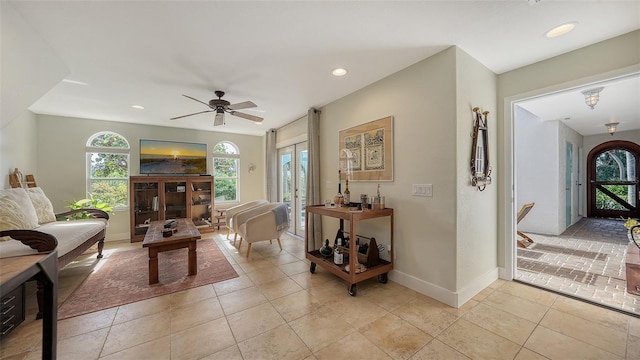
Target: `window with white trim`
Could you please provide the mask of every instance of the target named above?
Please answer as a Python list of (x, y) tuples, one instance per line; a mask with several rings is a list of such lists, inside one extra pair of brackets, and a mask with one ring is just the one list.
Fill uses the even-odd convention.
[(122, 136), (114, 132), (104, 131), (92, 135), (87, 142), (86, 150), (87, 172), (87, 198), (92, 198), (97, 199), (110, 205), (115, 209), (124, 209), (128, 207), (129, 162), (130, 148), (128, 141)]
[(215, 203), (234, 202), (239, 200), (239, 185), (238, 178), (239, 160), (240, 156), (239, 151), (236, 145), (227, 141), (223, 141), (216, 144), (213, 151), (213, 171), (215, 191)]

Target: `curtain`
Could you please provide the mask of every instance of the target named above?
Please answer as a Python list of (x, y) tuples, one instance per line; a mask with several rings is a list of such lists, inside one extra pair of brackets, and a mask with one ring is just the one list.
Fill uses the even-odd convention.
[(278, 187), (277, 158), (276, 139), (276, 129), (270, 129), (266, 135), (266, 190), (266, 197), (269, 202), (278, 202), (278, 195), (277, 191)]
[[(307, 188), (306, 195), (306, 205), (317, 205), (322, 203), (320, 192), (320, 154), (319, 123), (320, 111), (314, 108), (309, 108), (308, 113), (308, 161)], [(309, 243), (307, 244), (309, 249), (319, 249), (322, 245), (322, 237), (321, 216), (317, 214), (311, 214), (308, 220), (307, 234)]]

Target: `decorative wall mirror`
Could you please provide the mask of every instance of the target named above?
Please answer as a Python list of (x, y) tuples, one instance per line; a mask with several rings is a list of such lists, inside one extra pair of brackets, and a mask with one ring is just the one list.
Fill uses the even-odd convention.
[(472, 136), (473, 140), (472, 145), (472, 149), (470, 165), (471, 169), (471, 182), (472, 186), (476, 186), (482, 192), (491, 182), (491, 172), (488, 135), (487, 117), (489, 113), (488, 111), (481, 112), (478, 107), (473, 107), (474, 117), (474, 128)]

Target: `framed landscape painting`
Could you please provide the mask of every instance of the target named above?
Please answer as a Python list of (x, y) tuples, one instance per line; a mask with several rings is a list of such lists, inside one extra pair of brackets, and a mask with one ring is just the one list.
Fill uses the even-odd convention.
[(391, 116), (339, 131), (339, 163), (342, 179), (348, 179), (351, 181), (393, 181), (393, 119)]

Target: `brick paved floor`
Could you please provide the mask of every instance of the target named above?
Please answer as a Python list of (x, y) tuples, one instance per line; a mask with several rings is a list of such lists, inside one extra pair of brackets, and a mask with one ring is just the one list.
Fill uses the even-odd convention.
[(515, 279), (581, 298), (625, 311), (640, 314), (640, 296), (626, 293), (625, 270), (625, 260), (628, 241), (622, 220), (587, 218), (583, 218), (559, 236), (551, 236), (527, 233), (535, 242), (526, 249), (517, 248), (517, 270)]

